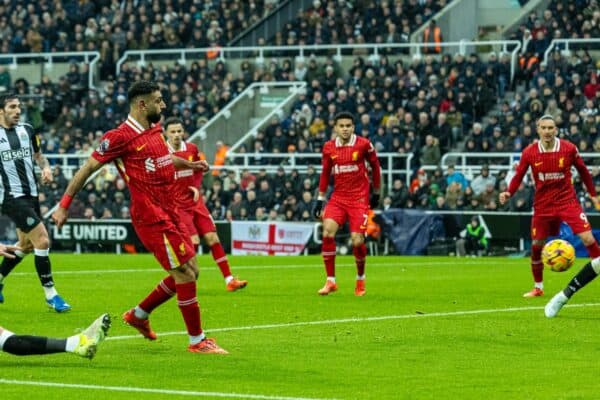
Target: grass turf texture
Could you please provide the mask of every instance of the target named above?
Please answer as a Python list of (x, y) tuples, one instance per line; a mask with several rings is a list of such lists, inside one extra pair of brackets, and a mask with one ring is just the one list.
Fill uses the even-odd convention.
[[(73, 311), (62, 315), (47, 311), (30, 256), (5, 280), (5, 303), (0, 306), (0, 324), (14, 332), (62, 337), (73, 334), (75, 327), (84, 327), (105, 311), (114, 316), (110, 336), (91, 362), (69, 354), (23, 357), (0, 354), (0, 396), (3, 400), (36, 398), (63, 399), (263, 398), (360, 399), (463, 399), (552, 398), (585, 399), (597, 397), (596, 367), (600, 352), (596, 334), (600, 313), (597, 282), (582, 290), (556, 319), (545, 319), (542, 306), (581, 268), (583, 259), (566, 273), (545, 272), (546, 297), (523, 300), (522, 293), (532, 287), (528, 259), (489, 258), (461, 259), (442, 257), (367, 257), (367, 295), (361, 299), (353, 295), (355, 272), (352, 257), (337, 257), (339, 291), (323, 298), (315, 293), (325, 283), (321, 257), (230, 257), (233, 272), (250, 282), (246, 289), (233, 293), (226, 292), (219, 270), (208, 256), (200, 257), (199, 299), (201, 304), (203, 328), (232, 354), (227, 356), (188, 354), (183, 322), (173, 299), (151, 315), (151, 322), (160, 339), (149, 343), (121, 321), (121, 313), (135, 305), (165, 275), (150, 255), (51, 255), (58, 289), (73, 307)], [(107, 391), (103, 387), (181, 391), (186, 393), (158, 393)], [(27, 386), (24, 382), (90, 385), (98, 388)]]

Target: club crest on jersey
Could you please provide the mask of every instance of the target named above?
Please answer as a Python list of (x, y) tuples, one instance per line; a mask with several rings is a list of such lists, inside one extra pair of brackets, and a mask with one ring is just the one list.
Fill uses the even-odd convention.
[(558, 167), (560, 168), (564, 168), (564, 157), (560, 157), (559, 159), (559, 163)]
[(358, 151), (354, 151), (352, 154), (352, 161), (357, 161), (358, 159)]
[(110, 143), (109, 139), (105, 139), (101, 141), (96, 150), (100, 155), (104, 155), (104, 154), (109, 148)]
[(24, 132), (23, 133), (19, 133), (21, 134), (19, 135), (21, 140), (24, 141), (28, 140), (28, 134)]

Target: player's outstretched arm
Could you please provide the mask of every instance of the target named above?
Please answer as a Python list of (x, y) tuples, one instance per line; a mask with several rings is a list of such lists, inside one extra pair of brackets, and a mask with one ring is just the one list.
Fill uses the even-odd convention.
[(59, 228), (65, 223), (68, 217), (68, 210), (73, 198), (81, 189), (85, 184), (90, 176), (101, 167), (104, 165), (92, 157), (89, 157), (85, 164), (80, 168), (70, 181), (60, 202), (58, 207), (52, 215), (52, 218)]
[(173, 161), (174, 166), (179, 169), (187, 168), (204, 172), (208, 171), (211, 168), (206, 160), (190, 161), (180, 157), (170, 154)]

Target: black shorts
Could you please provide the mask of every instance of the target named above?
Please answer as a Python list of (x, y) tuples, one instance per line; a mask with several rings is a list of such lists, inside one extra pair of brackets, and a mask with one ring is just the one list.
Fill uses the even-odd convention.
[(12, 219), (15, 223), (18, 229), (19, 229), (25, 233), (28, 233), (40, 223), (42, 222), (39, 201), (37, 197), (26, 196), (10, 199), (6, 199), (2, 205), (2, 213)]

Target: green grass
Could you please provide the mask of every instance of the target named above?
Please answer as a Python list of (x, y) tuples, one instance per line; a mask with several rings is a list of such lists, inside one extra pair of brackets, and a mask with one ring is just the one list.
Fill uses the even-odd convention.
[[(338, 292), (322, 298), (315, 293), (325, 281), (320, 257), (230, 257), (234, 273), (250, 282), (244, 291), (226, 293), (221, 275), (209, 257), (200, 257), (199, 295), (204, 329), (232, 354), (227, 356), (190, 354), (186, 350), (187, 341), (181, 316), (173, 300), (152, 313), (151, 321), (160, 338), (152, 343), (135, 336), (136, 331), (120, 322), (120, 315), (139, 301), (165, 275), (150, 255), (76, 255), (52, 254), (57, 289), (73, 305), (73, 311), (64, 315), (47, 311), (30, 257), (5, 282), (6, 302), (0, 306), (0, 324), (15, 332), (61, 337), (73, 334), (75, 327), (83, 327), (105, 311), (114, 317), (109, 340), (103, 343), (95, 359), (89, 362), (69, 354), (23, 357), (0, 354), (0, 379), (18, 381), (196, 392), (176, 394), (110, 391), (97, 388), (49, 387), (0, 382), (0, 399), (101, 399), (232, 398), (232, 393), (247, 395), (239, 398), (390, 399), (588, 399), (597, 397), (597, 361), (600, 357), (600, 345), (597, 339), (600, 305), (598, 283), (593, 283), (574, 298), (570, 305), (590, 305), (565, 308), (556, 319), (545, 319), (542, 306), (584, 264), (582, 259), (567, 273), (546, 273), (546, 297), (526, 300), (520, 295), (532, 285), (527, 259), (490, 258), (462, 259), (439, 257), (369, 257), (367, 261), (367, 296), (358, 299), (353, 294), (355, 270), (352, 257), (338, 257)], [(222, 397), (204, 396), (198, 392), (221, 393)]]

